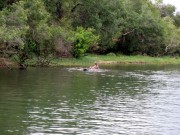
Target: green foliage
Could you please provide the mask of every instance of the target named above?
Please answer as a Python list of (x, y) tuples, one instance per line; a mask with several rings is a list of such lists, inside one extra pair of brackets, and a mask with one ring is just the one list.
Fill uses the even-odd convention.
[(179, 37), (180, 33), (180, 28), (176, 28), (176, 26), (174, 24), (174, 20), (172, 18), (168, 17), (164, 18), (164, 24), (166, 27), (165, 32), (166, 36), (165, 34), (166, 38), (165, 40), (166, 42), (166, 46), (165, 53), (169, 55), (180, 55), (180, 35)]
[(26, 34), (29, 29), (28, 25), (27, 24), (27, 11), (28, 10), (24, 9), (25, 3), (22, 1), (21, 1), (17, 4), (13, 4), (8, 10), (7, 8), (3, 9), (4, 10), (0, 12), (0, 38), (1, 42), (8, 43), (8, 45), (14, 45), (18, 46), (19, 49), (22, 50), (24, 49), (25, 39)]
[(89, 0), (85, 0), (87, 1), (81, 1), (81, 5), (79, 5), (73, 13), (73, 19), (74, 21), (73, 25), (78, 26), (82, 26), (86, 28), (93, 28), (95, 29), (97, 34), (100, 35), (100, 44), (102, 48), (108, 48), (112, 46), (113, 45), (112, 38), (112, 37), (116, 37), (120, 35), (122, 32), (123, 27), (124, 29), (124, 21), (123, 17), (125, 13), (124, 12), (124, 8), (125, 8), (122, 3), (122, 0), (113, 0), (111, 1), (107, 0), (95, 1)]
[[(56, 45), (61, 45), (71, 49), (67, 50), (72, 53), (73, 53), (74, 57), (81, 57), (87, 52), (92, 45), (96, 46), (98, 41), (98, 53), (121, 53), (130, 55), (131, 54), (146, 54), (155, 56), (164, 55), (170, 55), (179, 54), (179, 41), (180, 43), (179, 34), (179, 13), (174, 14), (175, 8), (173, 5), (165, 5), (162, 0), (156, 0), (155, 4), (148, 0), (101, 0), (99, 1), (93, 0), (28, 0), (5, 0), (0, 2), (0, 42), (1, 46), (8, 47), (11, 51), (15, 51), (21, 62), (24, 62), (24, 54), (28, 54), (27, 58), (37, 57), (46, 59), (54, 54)], [(64, 43), (59, 43), (60, 40)]]
[(93, 32), (94, 30), (90, 28), (86, 29), (85, 29), (81, 27), (77, 27), (76, 31), (74, 33), (74, 38), (75, 42), (74, 44), (73, 55), (77, 58), (78, 58), (84, 55), (85, 52), (89, 49), (90, 45), (94, 44), (98, 41), (99, 37), (93, 34)]
[(173, 17), (174, 15), (174, 11), (175, 13), (176, 7), (173, 5), (169, 4), (165, 4), (164, 5), (163, 0), (156, 0), (156, 6), (157, 8), (160, 12), (161, 17), (168, 17), (166, 16)]
[[(48, 12), (47, 12), (43, 3), (41, 0), (35, 0), (31, 1), (25, 0), (24, 1), (20, 1), (14, 4), (8, 8), (2, 9), (4, 10), (0, 12), (0, 30), (1, 30), (0, 34), (0, 38), (1, 42), (5, 43), (9, 46), (17, 46), (17, 52), (19, 56), (21, 63), (25, 61), (24, 58), (24, 54), (31, 55), (29, 54), (35, 53), (39, 55), (47, 55), (47, 51), (49, 48), (50, 43), (49, 45), (50, 40), (52, 37), (51, 31), (51, 27), (48, 21), (50, 20), (50, 16)], [(31, 48), (32, 42), (34, 46), (35, 45), (36, 50)]]
[(180, 12), (177, 12), (175, 16), (173, 17), (175, 25), (178, 27), (180, 27)]
[(0, 3), (0, 10), (2, 10), (4, 8), (9, 7), (7, 6), (11, 5), (16, 2), (20, 0), (1, 0)]
[(116, 48), (115, 49), (120, 52), (126, 54), (130, 55), (131, 54), (142, 54), (157, 55), (162, 53), (164, 42), (164, 29), (161, 25), (162, 21), (159, 15), (159, 13), (157, 9), (148, 1), (144, 0), (138, 0), (134, 1), (130, 0), (125, 0), (124, 4), (126, 7), (125, 11), (126, 15), (125, 14), (124, 21), (125, 21), (123, 30), (122, 35), (119, 35), (119, 40)]

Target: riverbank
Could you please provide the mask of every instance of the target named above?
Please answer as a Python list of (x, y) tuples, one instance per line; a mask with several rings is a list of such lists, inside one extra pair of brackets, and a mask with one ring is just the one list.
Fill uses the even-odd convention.
[(11, 60), (6, 58), (1, 58), (0, 56), (0, 68), (3, 67), (9, 67), (7, 68), (12, 67), (17, 67), (17, 64)]
[(121, 55), (117, 56), (113, 55), (112, 56), (104, 55), (88, 55), (79, 59), (71, 58), (61, 58), (52, 60), (50, 66), (89, 66), (93, 64), (94, 62), (98, 62), (100, 66), (101, 65), (105, 65), (120, 64), (140, 64), (147, 64), (164, 65), (170, 65), (168, 64), (176, 65), (180, 65), (180, 57), (157, 57), (143, 56), (137, 55), (139, 56), (129, 56)]
[[(169, 56), (163, 57), (157, 57), (143, 56), (137, 55), (139, 56), (132, 56), (118, 55), (120, 56), (112, 55), (88, 55), (78, 59), (72, 58), (60, 58), (52, 59), (49, 66), (51, 67), (66, 66), (80, 66), (85, 67), (90, 66), (94, 64), (94, 62), (98, 62), (99, 65), (124, 65), (133, 64), (135, 65), (140, 64), (159, 65), (180, 65), (180, 57), (167, 57)], [(7, 59), (0, 59), (0, 67), (5, 67), (9, 66), (10, 67), (17, 67), (17, 64), (14, 62)], [(37, 60), (30, 59), (32, 60), (28, 60), (26, 64), (29, 66), (31, 66), (35, 67), (37, 62), (35, 61)]]

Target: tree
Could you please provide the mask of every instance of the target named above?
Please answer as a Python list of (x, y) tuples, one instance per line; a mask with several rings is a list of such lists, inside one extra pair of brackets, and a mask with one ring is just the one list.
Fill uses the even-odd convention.
[(2, 10), (2, 9), (7, 7), (7, 6), (11, 5), (16, 2), (20, 0), (3, 0), (1, 1), (0, 2), (0, 10)]
[(166, 46), (165, 51), (166, 55), (179, 55), (180, 57), (180, 35), (179, 37), (180, 33), (180, 29), (178, 28), (177, 30), (177, 28), (174, 24), (174, 20), (172, 19), (173, 18), (168, 17), (164, 18), (164, 25), (166, 26), (165, 28), (166, 40), (165, 38), (166, 44)]
[(24, 57), (21, 56), (26, 52), (24, 52), (26, 41), (25, 43), (26, 37), (26, 33), (29, 29), (28, 25), (27, 24), (27, 10), (25, 10), (25, 2), (21, 1), (17, 4), (13, 4), (9, 9), (5, 8), (0, 12), (0, 41), (5, 48), (4, 54), (7, 55), (12, 56), (10, 55), (16, 54), (18, 57), (18, 62), (21, 67), (24, 61)]
[(127, 0), (123, 3), (126, 8), (126, 14), (124, 18), (124, 28), (122, 33), (119, 37), (117, 41), (117, 45), (115, 49), (124, 54), (129, 54), (127, 55), (134, 54), (140, 54), (157, 55), (161, 54), (163, 49), (164, 49), (164, 35), (163, 33), (164, 29), (161, 25), (162, 21), (157, 10), (153, 5), (152, 3), (146, 0), (139, 0), (135, 1), (131, 0)]
[(26, 67), (24, 65), (29, 56), (28, 56), (32, 51), (36, 55), (40, 57), (43, 56), (48, 56), (49, 52), (49, 49), (52, 49), (52, 44), (50, 44), (50, 41), (52, 37), (52, 32), (54, 27), (51, 27), (50, 22), (49, 24), (50, 16), (48, 12), (47, 12), (43, 2), (40, 0), (35, 0), (31, 1), (25, 0), (24, 1), (20, 1), (7, 8), (3, 9), (4, 10), (0, 12), (0, 24), (1, 22), (0, 29), (1, 29), (0, 38), (1, 42), (8, 48), (11, 50), (15, 50), (13, 49), (14, 47), (17, 54), (17, 58), (20, 68)]
[(175, 25), (179, 28), (180, 26), (180, 12), (177, 12), (175, 16), (173, 17)]
[[(5, 0), (0, 2), (0, 46), (7, 48), (4, 50), (9, 50), (17, 53), (8, 56), (14, 56), (19, 60), (19, 64), (23, 65), (28, 58), (36, 58), (38, 65), (44, 66), (49, 63), (49, 57), (52, 57), (58, 45), (68, 49), (68, 52), (73, 54), (75, 58), (82, 56), (88, 51), (90, 46), (93, 45), (97, 47), (96, 53), (103, 53), (105, 54), (110, 52), (121, 53), (129, 55), (134, 54), (146, 54), (156, 56), (167, 54), (178, 53), (179, 39), (177, 35), (179, 35), (179, 13), (175, 14), (174, 15), (175, 7), (171, 5), (165, 5), (162, 0), (156, 0), (155, 4), (148, 0), (102, 0), (100, 1), (92, 0), (16, 0)], [(96, 44), (98, 40), (98, 45)]]
[(169, 4), (165, 4), (164, 5), (163, 0), (156, 0), (156, 3), (155, 4), (158, 10), (160, 11), (161, 17), (167, 17), (165, 16), (173, 17), (176, 9), (177, 8), (173, 5)]
[(95, 1), (89, 0), (85, 0), (87, 1), (80, 1), (79, 5), (75, 10), (73, 13), (73, 26), (77, 27), (78, 25), (82, 26), (86, 28), (93, 28), (95, 29), (97, 34), (100, 35), (100, 43), (101, 53), (103, 50), (107, 50), (107, 49), (112, 47), (115, 44), (112, 42), (112, 38), (117, 36), (122, 33), (123, 25), (124, 24), (123, 17), (125, 15), (124, 11), (123, 0), (113, 0), (111, 1), (107, 0)]
[(75, 41), (74, 46), (73, 53), (74, 57), (78, 58), (84, 55), (90, 47), (91, 45), (96, 43), (98, 41), (99, 37), (93, 34), (94, 30), (90, 28), (86, 29), (84, 29), (81, 27), (77, 27), (76, 31), (74, 33), (74, 38), (73, 40)]

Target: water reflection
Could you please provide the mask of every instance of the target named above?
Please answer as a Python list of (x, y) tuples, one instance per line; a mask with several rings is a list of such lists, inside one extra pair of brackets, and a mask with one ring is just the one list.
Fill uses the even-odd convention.
[(31, 70), (21, 72), (17, 71), (0, 71), (0, 74), (3, 79), (0, 80), (1, 89), (0, 90), (0, 128), (1, 126), (0, 134), (29, 134), (33, 135), (50, 134), (114, 134), (178, 134), (180, 131), (180, 118), (179, 114), (180, 106), (180, 70), (177, 68), (173, 69), (151, 68), (144, 67), (143, 69), (137, 68), (124, 68), (115, 67), (107, 72), (91, 73), (87, 73), (79, 71), (72, 71), (70, 72), (66, 69), (55, 68), (51, 69), (29, 69)]

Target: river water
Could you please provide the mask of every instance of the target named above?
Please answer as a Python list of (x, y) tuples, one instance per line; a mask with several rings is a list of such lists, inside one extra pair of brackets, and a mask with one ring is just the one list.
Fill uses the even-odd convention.
[(120, 134), (131, 135), (180, 135), (180, 67), (176, 66), (136, 66), (132, 65), (130, 66), (121, 66), (103, 67), (107, 70), (102, 70), (102, 72), (85, 72), (77, 70), (71, 70), (71, 68), (29, 68), (28, 70), (20, 71), (15, 69), (11, 71), (4, 69), (0, 69), (0, 135), (62, 135), (66, 134), (91, 135), (116, 135)]

